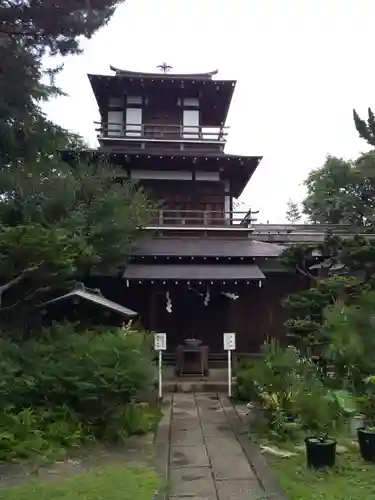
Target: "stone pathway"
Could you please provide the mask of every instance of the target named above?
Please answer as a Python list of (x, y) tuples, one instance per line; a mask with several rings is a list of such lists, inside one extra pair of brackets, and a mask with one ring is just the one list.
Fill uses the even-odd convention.
[(228, 398), (213, 393), (207, 394), (177, 394), (171, 396), (170, 416), (167, 431), (165, 419), (162, 439), (168, 440), (169, 445), (167, 451), (164, 440), (165, 458), (167, 465), (166, 472), (168, 480), (168, 494), (166, 495), (169, 500), (238, 500), (279, 499), (277, 488), (266, 488), (254, 467), (249, 461), (249, 455), (244, 447), (249, 440), (248, 436), (242, 433), (245, 439), (242, 444), (235, 426), (242, 423)]

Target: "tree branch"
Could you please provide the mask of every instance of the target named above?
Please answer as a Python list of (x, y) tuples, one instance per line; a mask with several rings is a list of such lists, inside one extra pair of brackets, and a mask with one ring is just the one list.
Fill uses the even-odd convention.
[(8, 306), (0, 308), (0, 313), (11, 311), (21, 304), (23, 302), (27, 302), (29, 299), (38, 294), (52, 290), (51, 286), (43, 286), (31, 292), (24, 297), (12, 304)]
[(26, 276), (32, 272), (33, 272), (40, 268), (43, 263), (43, 262), (39, 263), (39, 264), (31, 266), (27, 268), (18, 276), (7, 283), (1, 286), (0, 287), (0, 306), (1, 308), (2, 298), (2, 294), (13, 286), (21, 282)]

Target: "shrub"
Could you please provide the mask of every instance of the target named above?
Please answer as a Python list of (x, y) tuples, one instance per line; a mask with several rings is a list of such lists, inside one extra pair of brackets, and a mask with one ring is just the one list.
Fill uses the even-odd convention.
[(264, 357), (262, 362), (255, 363), (251, 366), (245, 366), (243, 371), (239, 370), (239, 381), (238, 394), (242, 396), (251, 396), (251, 401), (259, 403), (264, 410), (270, 427), (280, 435), (287, 433), (292, 429), (289, 420), (296, 417), (302, 427), (311, 430), (321, 428), (322, 424), (326, 426), (333, 422), (334, 416), (331, 403), (327, 397), (327, 391), (323, 384), (318, 367), (310, 360), (301, 356), (294, 347), (282, 348), (277, 341), (273, 340), (263, 346)]
[(159, 410), (156, 406), (133, 404), (132, 404), (119, 407), (106, 424), (103, 438), (112, 442), (127, 438), (128, 436), (144, 434), (155, 429), (159, 416)]
[(333, 426), (336, 420), (336, 414), (334, 401), (329, 397), (329, 393), (320, 379), (318, 377), (314, 378), (310, 378), (308, 382), (302, 381), (299, 388), (296, 392), (295, 406), (294, 410), (295, 414), (299, 419), (303, 429), (314, 432), (328, 432)]
[(246, 402), (253, 401), (257, 398), (258, 392), (257, 388), (254, 384), (254, 379), (256, 371), (257, 364), (262, 363), (262, 361), (256, 360), (252, 361), (246, 360), (242, 360), (238, 363), (236, 376), (235, 397), (237, 400)]
[[(149, 430), (148, 416), (143, 415), (143, 410), (135, 405), (139, 395), (152, 391), (156, 373), (153, 357), (151, 339), (142, 332), (119, 329), (101, 332), (94, 330), (77, 333), (67, 324), (65, 329), (60, 326), (44, 332), (38, 340), (32, 340), (18, 345), (5, 339), (0, 340), (1, 357), (0, 362), (0, 407), (7, 409), (0, 418), (1, 427), (8, 431), (6, 448), (18, 449), (14, 443), (24, 440), (24, 447), (41, 451), (49, 446), (66, 448), (77, 445), (88, 438), (103, 438), (116, 440), (130, 434)], [(6, 452), (0, 448), (0, 458)], [(17, 450), (16, 456), (25, 455)]]
[(346, 305), (338, 302), (325, 310), (325, 318), (324, 329), (330, 338), (330, 342), (324, 352), (327, 362), (333, 367), (338, 379), (342, 381), (344, 386), (348, 385), (349, 389), (364, 390), (363, 379), (375, 372), (375, 339), (373, 334), (375, 325), (375, 292), (364, 291), (359, 298), (357, 305)]
[(92, 440), (92, 437), (79, 421), (72, 414), (67, 407), (54, 408), (53, 410), (44, 408), (33, 409), (29, 407), (18, 411), (13, 408), (6, 408), (0, 415), (0, 427), (2, 430), (0, 444), (0, 461), (8, 460), (18, 458), (27, 458), (34, 454), (38, 454), (47, 456), (63, 452), (65, 449), (79, 446), (83, 443)]

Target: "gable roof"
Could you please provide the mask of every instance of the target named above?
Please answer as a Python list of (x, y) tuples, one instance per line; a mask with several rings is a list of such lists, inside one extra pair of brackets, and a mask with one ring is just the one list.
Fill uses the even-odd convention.
[(86, 289), (82, 283), (77, 283), (72, 291), (68, 293), (56, 298), (49, 301), (45, 302), (38, 307), (43, 307), (54, 304), (75, 297), (81, 298), (95, 304), (111, 310), (116, 312), (126, 317), (132, 318), (136, 317), (138, 313), (104, 297), (98, 289)]

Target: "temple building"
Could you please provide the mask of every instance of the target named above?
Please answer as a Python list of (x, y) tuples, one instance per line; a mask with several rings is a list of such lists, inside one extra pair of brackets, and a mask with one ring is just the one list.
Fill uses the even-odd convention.
[(152, 216), (152, 221), (136, 244), (121, 278), (115, 278), (106, 288), (100, 287), (105, 296), (136, 311), (144, 327), (153, 332), (167, 332), (167, 353), (171, 362), (179, 363), (179, 346), (184, 345), (186, 339), (198, 339), (204, 352), (204, 371), (224, 359), (223, 332), (235, 332), (237, 356), (257, 352), (266, 338), (284, 336), (282, 298), (304, 286), (304, 277), (284, 268), (277, 260), (286, 242), (270, 243), (266, 231), (254, 225), (254, 211), (240, 212), (235, 209), (235, 200), (239, 198), (257, 168), (261, 168), (261, 157), (225, 154), (225, 145), (230, 130), (225, 123), (237, 81), (217, 79), (217, 71), (197, 74), (173, 74), (164, 63), (159, 73), (139, 73), (111, 67), (112, 75), (88, 75), (102, 119), (97, 124), (99, 151), (108, 155), (109, 160), (121, 166), (127, 178), (139, 181), (151, 198), (160, 201), (160, 207)]

